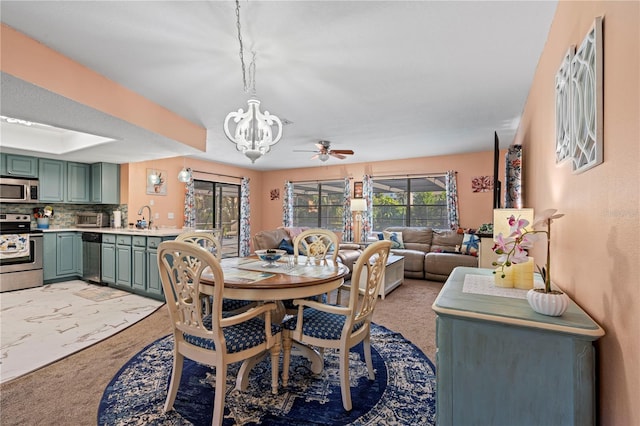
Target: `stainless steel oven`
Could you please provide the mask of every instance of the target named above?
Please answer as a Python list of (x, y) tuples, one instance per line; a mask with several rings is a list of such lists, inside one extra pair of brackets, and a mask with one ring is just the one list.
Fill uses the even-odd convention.
[(43, 286), (43, 235), (42, 230), (32, 229), (30, 216), (26, 214), (0, 214), (0, 292)]

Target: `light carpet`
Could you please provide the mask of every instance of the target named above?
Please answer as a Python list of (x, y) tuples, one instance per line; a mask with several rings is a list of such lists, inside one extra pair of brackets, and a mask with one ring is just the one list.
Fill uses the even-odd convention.
[(5, 382), (19, 377), (94, 344), (128, 327), (152, 313), (164, 303), (108, 287), (94, 285), (78, 280), (74, 280), (23, 290), (0, 293), (0, 337), (1, 345), (0, 382)]
[[(347, 413), (342, 406), (339, 378), (339, 357), (336, 350), (328, 349), (324, 352), (324, 370), (318, 375), (312, 375), (308, 360), (298, 356), (292, 356), (290, 385), (285, 389), (281, 387), (277, 395), (271, 395), (271, 366), (268, 357), (256, 365), (250, 375), (247, 391), (238, 391), (234, 388), (239, 362), (230, 366), (228, 372), (223, 425), (362, 425), (435, 425), (435, 369), (431, 361), (415, 346), (397, 333), (373, 323), (371, 336), (372, 358), (376, 376), (374, 381), (369, 380), (360, 343), (350, 352), (350, 378), (353, 410)], [(106, 388), (101, 401), (98, 416), (98, 425), (152, 424), (157, 425), (211, 425), (216, 369), (185, 359), (181, 382), (173, 411), (166, 414), (162, 411), (172, 367), (173, 336), (169, 335), (156, 341), (133, 357), (118, 373)]]

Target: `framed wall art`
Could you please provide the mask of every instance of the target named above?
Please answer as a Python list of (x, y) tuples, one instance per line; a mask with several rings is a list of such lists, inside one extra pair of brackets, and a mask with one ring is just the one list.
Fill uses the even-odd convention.
[(354, 193), (353, 198), (363, 198), (363, 182), (354, 182)]
[(146, 193), (156, 195), (167, 195), (166, 176), (167, 175), (166, 171), (155, 169), (147, 169), (146, 178)]
[(577, 50), (571, 61), (570, 81), (571, 85), (571, 155), (574, 173), (581, 173), (603, 163), (603, 53), (602, 30), (602, 17), (597, 17), (593, 25)]

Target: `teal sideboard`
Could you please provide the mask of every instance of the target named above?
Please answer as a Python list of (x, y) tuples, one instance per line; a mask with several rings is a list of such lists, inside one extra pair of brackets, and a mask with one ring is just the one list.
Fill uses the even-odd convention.
[(437, 425), (595, 425), (596, 389), (595, 367), (596, 357), (593, 342), (605, 334), (602, 328), (572, 301), (566, 313), (560, 317), (549, 317), (535, 313), (524, 299), (469, 293), (462, 291), (466, 274), (491, 275), (490, 269), (460, 267), (454, 270), (432, 306), (437, 315)]

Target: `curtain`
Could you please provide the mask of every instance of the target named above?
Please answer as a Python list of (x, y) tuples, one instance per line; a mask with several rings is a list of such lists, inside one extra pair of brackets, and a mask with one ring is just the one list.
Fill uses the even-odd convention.
[(184, 214), (184, 222), (183, 226), (187, 228), (196, 228), (196, 212), (195, 205), (194, 186), (194, 182), (191, 168), (187, 168), (189, 176), (189, 180), (185, 184), (185, 191)]
[(363, 175), (363, 197), (366, 203), (367, 209), (365, 212), (362, 212), (362, 222), (361, 241), (366, 242), (369, 234), (372, 230), (373, 222), (373, 213), (372, 209), (373, 195), (373, 178), (369, 175)]
[(446, 172), (446, 190), (447, 208), (448, 218), (450, 229), (455, 230), (459, 229), (458, 196), (456, 178), (456, 172), (452, 170)]
[(283, 214), (282, 221), (284, 227), (293, 227), (293, 200), (294, 196), (293, 191), (293, 183), (287, 180), (284, 185), (283, 208)]
[(505, 200), (504, 204), (505, 208), (517, 208), (519, 209), (523, 207), (522, 188), (522, 145), (510, 145), (506, 154), (506, 175), (505, 196)]
[(250, 203), (249, 199), (250, 193), (249, 178), (243, 177), (241, 183), (240, 208), (240, 215), (239, 238), (240, 247), (239, 252), (239, 257), (245, 257), (250, 255)]
[(342, 241), (353, 241), (353, 226), (352, 213), (350, 209), (351, 199), (351, 181), (349, 178), (345, 178), (344, 182), (343, 203), (343, 220)]

